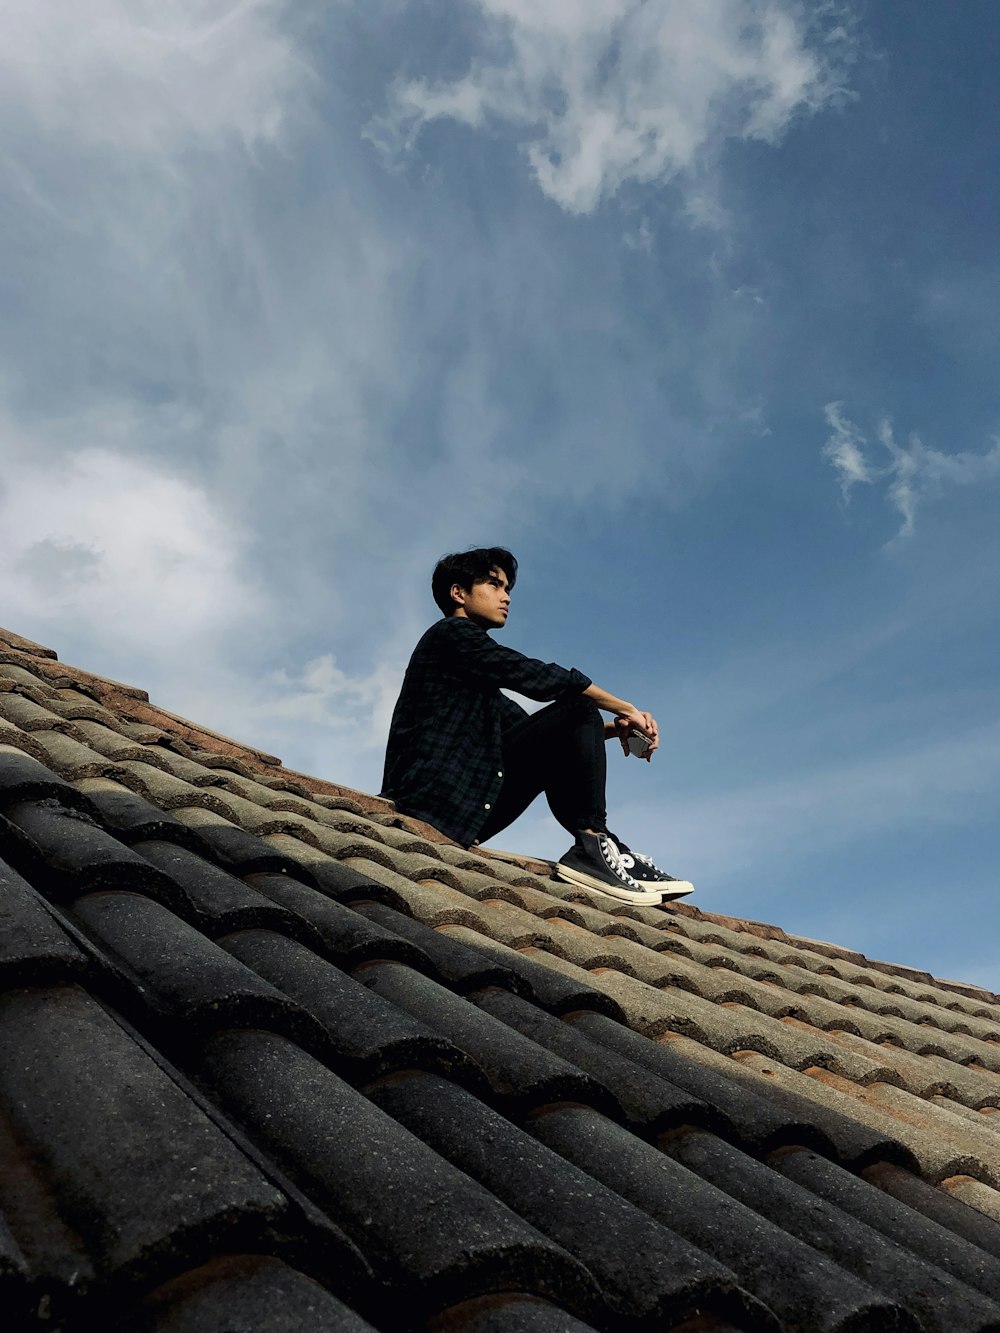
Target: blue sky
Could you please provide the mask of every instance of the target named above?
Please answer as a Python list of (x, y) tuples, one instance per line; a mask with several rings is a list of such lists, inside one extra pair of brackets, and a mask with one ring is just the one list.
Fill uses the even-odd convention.
[[(581, 670), (659, 717), (666, 743), (652, 766), (612, 757), (608, 789), (613, 828), (697, 887), (698, 904), (1000, 989), (998, 640), (1000, 271), (996, 251), (1000, 15), (988, 0), (949, 7), (742, 0), (443, 0), (185, 1), (169, 6), (97, 0), (78, 16), (47, 0), (13, 4), (1, 57), (0, 339), (0, 623), (54, 645), (64, 659), (144, 686), (159, 703), (277, 752), (288, 765), (376, 791), (391, 705), (411, 646), (433, 617), (429, 571), (442, 551), (498, 541), (522, 561), (507, 643)], [(555, 858), (566, 839), (540, 805), (498, 842)]]

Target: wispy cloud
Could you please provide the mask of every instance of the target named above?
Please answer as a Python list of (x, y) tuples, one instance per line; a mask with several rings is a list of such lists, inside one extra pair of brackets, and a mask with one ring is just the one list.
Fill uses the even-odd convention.
[(918, 507), (938, 498), (951, 487), (966, 487), (988, 483), (1000, 478), (1000, 438), (984, 453), (961, 452), (947, 454), (928, 446), (915, 434), (911, 434), (905, 446), (897, 441), (891, 421), (884, 417), (878, 424), (876, 435), (888, 459), (881, 466), (873, 465), (866, 451), (868, 440), (860, 428), (844, 416), (841, 403), (829, 403), (823, 410), (831, 433), (823, 447), (823, 454), (839, 474), (842, 497), (846, 503), (855, 485), (884, 483), (887, 499), (900, 518), (900, 526), (893, 541), (904, 540), (913, 535)]
[(518, 131), (532, 171), (542, 191), (570, 213), (588, 213), (628, 183), (663, 182), (703, 167), (722, 142), (731, 138), (776, 142), (796, 116), (816, 109), (841, 92), (839, 72), (849, 40), (845, 29), (830, 25), (822, 43), (805, 27), (799, 6), (779, 0), (706, 0), (694, 6), (679, 0), (551, 0), (543, 5), (527, 0), (477, 0), (483, 23), (480, 45), (464, 78), (449, 80), (407, 79), (393, 85), (388, 112), (370, 127), (371, 136), (391, 150), (411, 146), (426, 124), (447, 118), (476, 128), (501, 123)]
[[(181, 157), (192, 149), (217, 147), (235, 139), (250, 147), (277, 139), (289, 111), (289, 97), (300, 84), (305, 66), (300, 52), (279, 32), (278, 21), (288, 8), (288, 0), (175, 0), (169, 6), (116, 0), (90, 0), (84, 20), (51, 0), (14, 0), (5, 7), (4, 43), (0, 52), (0, 102), (9, 131), (14, 120), (55, 140), (68, 136), (91, 152), (136, 154), (154, 167), (170, 156), (182, 171)], [(62, 25), (63, 41), (54, 40), (57, 23)]]
[(823, 455), (829, 459), (840, 475), (841, 494), (846, 503), (852, 489), (857, 484), (870, 484), (875, 480), (864, 455), (865, 438), (856, 426), (842, 415), (842, 403), (828, 403), (824, 409), (825, 416), (832, 433), (823, 448)]
[(371, 673), (352, 675), (339, 667), (333, 653), (307, 661), (299, 673), (280, 668), (268, 681), (282, 692), (270, 707), (274, 718), (352, 732), (360, 749), (383, 748), (400, 682), (400, 673), (384, 663)]

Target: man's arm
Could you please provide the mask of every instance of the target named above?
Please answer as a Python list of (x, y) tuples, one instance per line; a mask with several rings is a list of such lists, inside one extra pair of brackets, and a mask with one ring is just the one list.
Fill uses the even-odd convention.
[(552, 701), (566, 690), (581, 689), (590, 684), (590, 678), (574, 668), (566, 669), (554, 663), (544, 663), (494, 641), (491, 636), (469, 620), (455, 617), (441, 623), (442, 647), (449, 667), (475, 683), (508, 688), (542, 703)]
[(648, 760), (659, 745), (658, 725), (651, 714), (637, 709), (630, 703), (604, 690), (596, 684), (591, 684), (581, 692), (593, 700), (598, 708), (614, 715), (614, 722), (606, 726), (606, 739), (616, 734), (621, 742), (624, 753), (628, 753), (627, 737), (629, 732), (634, 729), (641, 731), (651, 738), (651, 744), (642, 756)]

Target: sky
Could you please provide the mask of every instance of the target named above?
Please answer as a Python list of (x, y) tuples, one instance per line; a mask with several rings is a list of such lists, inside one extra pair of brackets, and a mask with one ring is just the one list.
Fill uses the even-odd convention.
[[(444, 551), (506, 544), (522, 565), (503, 641), (532, 656), (574, 667), (658, 718), (665, 742), (651, 765), (609, 754), (609, 823), (626, 841), (696, 887), (696, 904), (1000, 990), (1000, 639), (996, 613), (1000, 550), (1000, 260), (997, 253), (1000, 13), (993, 0), (915, 6), (894, 0), (372, 0), (10, 1), (0, 65), (0, 624), (54, 647), (64, 661), (144, 687), (156, 703), (279, 755), (287, 766), (376, 792), (391, 709), (412, 644), (435, 617), (429, 572)], [(540, 801), (495, 844), (555, 859), (568, 841)]]

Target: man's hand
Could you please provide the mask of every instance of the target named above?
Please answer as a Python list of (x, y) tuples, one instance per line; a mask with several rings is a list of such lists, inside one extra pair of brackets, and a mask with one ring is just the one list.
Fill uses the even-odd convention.
[(657, 723), (651, 714), (636, 709), (632, 704), (592, 683), (583, 691), (584, 695), (594, 700), (598, 708), (614, 715), (613, 723), (605, 725), (605, 739), (610, 739), (612, 735), (617, 735), (626, 756), (630, 753), (628, 746), (628, 734), (633, 731), (640, 731), (650, 739), (650, 745), (641, 757), (648, 762), (659, 745), (659, 732)]
[(649, 746), (639, 757), (649, 762), (653, 753), (659, 746), (659, 737), (658, 726), (651, 714), (633, 709), (629, 711), (616, 714), (614, 721), (614, 728), (626, 756), (630, 754), (628, 738), (631, 733), (639, 731), (649, 738), (650, 742)]

